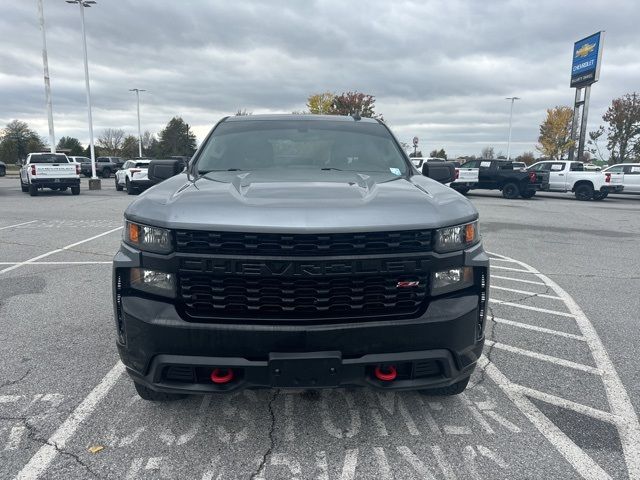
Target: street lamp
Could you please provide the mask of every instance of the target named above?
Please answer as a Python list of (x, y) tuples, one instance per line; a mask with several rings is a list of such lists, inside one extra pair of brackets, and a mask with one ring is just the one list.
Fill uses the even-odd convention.
[(83, 44), (83, 50), (85, 77), (88, 112), (88, 117), (90, 140), (90, 149), (92, 176), (89, 182), (89, 190), (97, 190), (101, 189), (101, 184), (96, 174), (94, 140), (93, 132), (91, 106), (91, 100), (88, 65), (84, 13), (84, 8), (88, 8), (97, 2), (93, 0), (66, 0), (66, 3), (79, 5), (81, 21), (81, 25)]
[(49, 135), (50, 149), (51, 153), (56, 153), (55, 137), (52, 110), (52, 106), (50, 82), (48, 64), (48, 60), (46, 40), (45, 25), (42, 0), (38, 0), (37, 6), (38, 6), (39, 21), (42, 34), (43, 48), (42, 52), (46, 101), (48, 118)]
[(129, 89), (129, 91), (134, 91), (136, 92), (137, 102), (137, 109), (138, 131), (138, 135), (139, 153), (139, 157), (142, 157), (142, 140), (141, 136), (140, 117), (140, 103), (139, 92), (143, 92), (147, 91), (143, 89), (133, 88), (134, 89)]
[(510, 160), (510, 147), (511, 141), (512, 127), (512, 123), (513, 109), (515, 100), (519, 100), (520, 98), (521, 97), (517, 97), (513, 96), (515, 97), (506, 97), (506, 99), (511, 101), (510, 111), (509, 124), (508, 146), (507, 149), (507, 160)]

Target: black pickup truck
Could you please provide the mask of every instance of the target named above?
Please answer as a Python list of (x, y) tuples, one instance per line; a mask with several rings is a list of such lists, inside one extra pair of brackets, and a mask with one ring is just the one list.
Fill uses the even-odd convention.
[(459, 168), (479, 168), (478, 181), (471, 189), (500, 190), (504, 198), (513, 199), (518, 197), (527, 198), (533, 197), (538, 190), (549, 190), (549, 176), (548, 172), (544, 172), (524, 171), (520, 168), (514, 167), (513, 162), (506, 160), (472, 160), (464, 164)]

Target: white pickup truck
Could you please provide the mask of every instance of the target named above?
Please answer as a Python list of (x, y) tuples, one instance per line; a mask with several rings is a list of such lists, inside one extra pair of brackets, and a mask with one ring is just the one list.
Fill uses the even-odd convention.
[(71, 163), (65, 154), (55, 153), (30, 153), (20, 171), (20, 181), (22, 192), (27, 192), (32, 196), (36, 196), (39, 189), (46, 188), (53, 190), (65, 191), (70, 187), (72, 195), (79, 195), (80, 191), (80, 165), (76, 163)]
[(625, 163), (623, 164), (618, 164), (608, 167), (603, 170), (604, 173), (623, 174), (624, 194), (640, 194), (640, 163)]
[(621, 193), (624, 189), (624, 174), (584, 170), (583, 162), (551, 160), (538, 162), (530, 166), (527, 170), (538, 172), (549, 172), (549, 192), (573, 192), (578, 200), (602, 200), (607, 197), (609, 193)]

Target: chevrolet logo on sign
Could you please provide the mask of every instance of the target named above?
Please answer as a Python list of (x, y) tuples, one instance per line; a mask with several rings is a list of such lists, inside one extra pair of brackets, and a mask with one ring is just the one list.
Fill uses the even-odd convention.
[(595, 43), (591, 44), (587, 43), (583, 44), (580, 48), (576, 50), (575, 55), (576, 58), (586, 57), (588, 55), (595, 49), (596, 45)]

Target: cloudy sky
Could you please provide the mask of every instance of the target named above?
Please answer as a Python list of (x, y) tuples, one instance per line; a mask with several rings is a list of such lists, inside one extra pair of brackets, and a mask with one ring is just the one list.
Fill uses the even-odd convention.
[[(595, 130), (612, 98), (640, 89), (640, 2), (636, 0), (550, 0), (478, 1), (318, 0), (264, 1), (98, 0), (97, 6), (85, 8), (95, 135), (112, 126), (136, 134), (135, 96), (129, 88), (142, 88), (142, 127), (157, 133), (173, 115), (181, 115), (201, 140), (218, 119), (241, 108), (255, 113), (304, 111), (307, 95), (317, 92), (357, 90), (375, 95), (377, 108), (402, 142), (417, 135), (423, 151), (444, 147), (450, 155), (477, 154), (487, 145), (506, 153), (509, 105), (506, 96), (523, 97), (515, 104), (512, 152), (532, 151), (547, 107), (572, 104), (574, 91), (568, 87), (573, 42), (601, 29), (606, 31), (600, 82), (592, 88), (589, 128)], [(35, 0), (0, 1), (0, 126), (15, 118), (25, 120), (46, 139), (48, 133), (45, 107), (41, 41)], [(44, 0), (56, 139), (66, 134), (88, 142), (79, 7), (60, 0)]]

